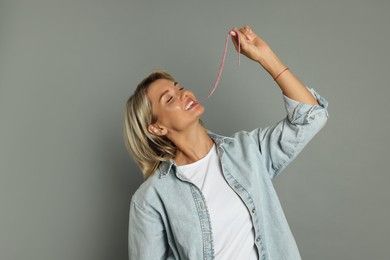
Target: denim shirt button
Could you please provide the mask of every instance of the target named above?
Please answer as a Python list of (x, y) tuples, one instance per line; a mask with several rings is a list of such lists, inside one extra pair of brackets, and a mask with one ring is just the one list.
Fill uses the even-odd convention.
[(260, 242), (261, 239), (259, 235), (256, 239), (256, 242)]
[(256, 211), (256, 209), (254, 207), (252, 210), (253, 215)]
[(242, 186), (239, 184), (235, 184), (234, 187), (236, 189), (238, 189)]

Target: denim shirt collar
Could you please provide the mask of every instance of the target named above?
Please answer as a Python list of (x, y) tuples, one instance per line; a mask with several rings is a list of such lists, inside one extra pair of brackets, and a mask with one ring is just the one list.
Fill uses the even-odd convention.
[[(158, 168), (159, 172), (159, 178), (162, 178), (168, 175), (171, 171), (172, 169), (176, 174), (176, 167), (177, 167), (174, 160), (172, 159), (170, 159), (170, 160), (162, 162), (160, 164)], [(222, 146), (225, 142), (227, 143), (231, 142), (235, 140), (234, 138), (224, 136), (216, 134), (208, 130), (207, 131), (208, 135), (212, 138), (214, 142), (218, 147)]]

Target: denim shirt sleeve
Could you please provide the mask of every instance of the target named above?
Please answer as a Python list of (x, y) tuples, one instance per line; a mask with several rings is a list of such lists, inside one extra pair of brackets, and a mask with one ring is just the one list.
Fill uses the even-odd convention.
[(160, 217), (155, 213), (148, 210), (137, 204), (136, 202), (132, 201), (130, 207), (129, 237), (128, 241), (129, 259), (134, 260), (166, 259), (172, 259), (168, 256), (167, 245), (163, 224)]
[(284, 96), (285, 107), (287, 111), (287, 116), (281, 121), (274, 126), (263, 129), (256, 129), (250, 133), (258, 144), (266, 167), (271, 178), (275, 177), (302, 151), (305, 146), (313, 137), (325, 124), (328, 118), (328, 102), (311, 88), (310, 91), (317, 100), (320, 105), (312, 105), (301, 103), (286, 96)]

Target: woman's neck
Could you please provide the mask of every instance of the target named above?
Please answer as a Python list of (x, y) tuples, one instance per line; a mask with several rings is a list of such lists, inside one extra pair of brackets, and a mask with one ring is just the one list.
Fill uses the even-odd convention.
[(171, 137), (171, 141), (175, 144), (178, 149), (174, 158), (175, 162), (178, 166), (192, 163), (197, 161), (201, 159), (207, 155), (213, 145), (213, 140), (209, 136), (203, 126), (199, 124), (195, 127), (187, 130), (187, 131), (175, 134), (173, 138)]

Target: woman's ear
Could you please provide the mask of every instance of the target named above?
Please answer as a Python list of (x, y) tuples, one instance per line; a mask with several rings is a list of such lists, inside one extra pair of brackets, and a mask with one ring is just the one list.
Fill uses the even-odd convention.
[(152, 124), (148, 126), (148, 131), (152, 134), (159, 136), (163, 136), (167, 134), (167, 129), (163, 127), (158, 125), (159, 124)]

